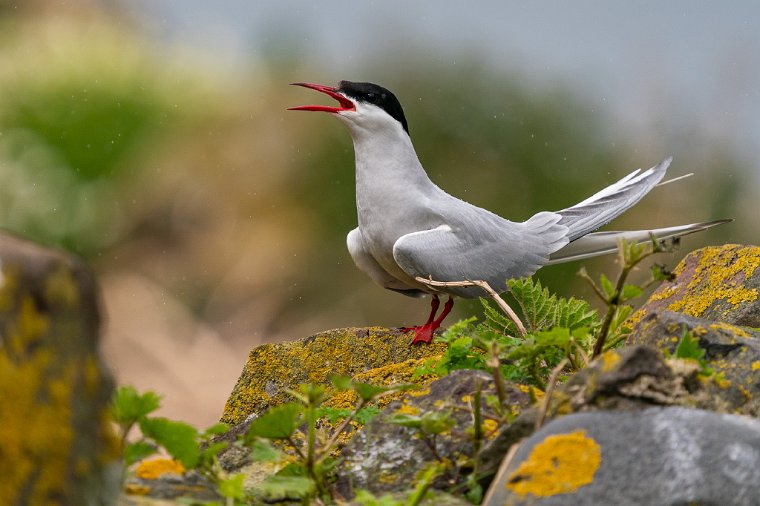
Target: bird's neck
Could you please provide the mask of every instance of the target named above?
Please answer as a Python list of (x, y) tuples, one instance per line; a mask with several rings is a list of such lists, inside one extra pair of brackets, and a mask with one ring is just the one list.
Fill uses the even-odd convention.
[(357, 194), (378, 194), (383, 195), (387, 193), (424, 191), (433, 185), (420, 163), (409, 136), (403, 129), (389, 129), (381, 132), (375, 132), (353, 131), (352, 136), (355, 153)]

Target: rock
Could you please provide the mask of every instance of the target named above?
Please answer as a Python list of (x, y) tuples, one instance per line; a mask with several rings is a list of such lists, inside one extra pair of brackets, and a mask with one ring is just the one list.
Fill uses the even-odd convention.
[[(448, 489), (460, 479), (466, 477), (469, 457), (474, 454), (472, 437), (473, 417), (470, 400), (475, 394), (480, 383), (482, 390), (482, 414), (494, 417), (493, 413), (486, 405), (485, 396), (495, 395), (492, 376), (482, 371), (458, 370), (430, 384), (429, 391), (423, 395), (415, 394), (390, 404), (351, 439), (341, 453), (342, 462), (337, 486), (340, 494), (348, 498), (353, 497), (357, 489), (364, 489), (376, 494), (404, 490), (414, 483), (416, 475), (428, 465), (437, 462), (445, 462), (449, 468), (433, 482), (433, 488)], [(440, 435), (426, 440), (421, 437), (418, 430), (389, 423), (388, 419), (398, 413), (420, 415), (426, 412), (447, 413), (454, 423), (451, 429)], [(516, 411), (530, 404), (529, 396), (524, 390), (514, 385), (507, 385), (506, 391), (508, 404), (514, 406)], [(490, 427), (491, 420), (483, 422), (487, 442), (492, 438), (495, 425)]]
[[(241, 374), (226, 404), (221, 420), (226, 423), (237, 424), (243, 422), (252, 414), (260, 414), (275, 405), (282, 403), (287, 397), (286, 389), (293, 389), (302, 383), (328, 384), (330, 375), (355, 376), (373, 369), (384, 368), (403, 363), (403, 367), (391, 368), (396, 374), (396, 383), (407, 381), (417, 364), (422, 364), (423, 359), (442, 354), (446, 345), (436, 343), (424, 346), (410, 346), (410, 335), (393, 330), (377, 327), (364, 328), (349, 328), (326, 331), (307, 338), (291, 342), (261, 345), (252, 350)], [(383, 374), (390, 374), (386, 368)]]
[(674, 354), (677, 345), (684, 331), (689, 331), (693, 337), (698, 338), (700, 347), (705, 350), (705, 359), (709, 367), (715, 371), (714, 375), (704, 380), (703, 385), (712, 397), (724, 401), (721, 410), (738, 412), (756, 416), (760, 416), (760, 354), (760, 332), (721, 322), (711, 321), (682, 314), (664, 311), (666, 312), (648, 314), (638, 323), (628, 341), (630, 343), (647, 344)]
[(681, 261), (674, 271), (675, 279), (669, 282), (665, 282), (654, 292), (645, 305), (632, 315), (629, 321), (632, 325), (641, 320), (648, 314), (655, 314), (665, 311), (679, 312), (692, 316), (736, 325), (756, 328), (760, 327), (760, 301), (758, 301), (758, 290), (760, 286), (760, 246), (725, 245), (703, 248), (692, 252)]
[(100, 323), (97, 288), (91, 273), (79, 260), (60, 252), (48, 249), (6, 234), (0, 234), (0, 422), (0, 474), (3, 484), (0, 488), (0, 504), (52, 504), (75, 505), (112, 504), (118, 494), (121, 476), (117, 441), (111, 430), (108, 414), (108, 404), (113, 387), (111, 378), (101, 362), (97, 349)]
[(709, 504), (731, 506), (757, 505), (760, 494), (760, 422), (746, 417), (675, 407), (659, 407), (634, 412), (602, 411), (568, 415), (553, 421), (522, 443), (512, 458), (497, 475), (484, 501), (488, 505), (582, 506), (587, 505), (662, 505)]

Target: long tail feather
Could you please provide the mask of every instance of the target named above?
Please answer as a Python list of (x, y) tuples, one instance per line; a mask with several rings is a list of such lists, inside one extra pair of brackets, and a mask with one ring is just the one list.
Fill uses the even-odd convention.
[(630, 242), (634, 241), (639, 243), (649, 241), (652, 233), (659, 240), (666, 240), (680, 237), (733, 221), (728, 219), (670, 227), (651, 230), (619, 231), (610, 231), (590, 233), (572, 242), (550, 256), (549, 265), (588, 258), (615, 252), (620, 238)]
[(669, 157), (654, 167), (642, 172), (637, 170), (572, 207), (557, 211), (562, 217), (559, 224), (569, 227), (569, 240), (573, 241), (595, 230), (611, 221), (639, 201), (662, 180), (673, 157)]

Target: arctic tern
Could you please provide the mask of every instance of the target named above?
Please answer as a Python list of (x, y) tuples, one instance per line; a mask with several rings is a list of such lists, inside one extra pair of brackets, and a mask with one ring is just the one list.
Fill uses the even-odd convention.
[[(505, 280), (531, 275), (545, 265), (587, 258), (616, 251), (619, 239), (642, 242), (654, 237), (664, 240), (703, 230), (732, 220), (722, 220), (649, 230), (613, 232), (593, 232), (635, 204), (663, 179), (672, 157), (647, 170), (637, 170), (572, 207), (553, 212), (540, 212), (523, 222), (513, 222), (447, 194), (430, 180), (418, 159), (410, 138), (408, 125), (401, 104), (392, 92), (374, 83), (341, 81), (337, 87), (308, 83), (292, 83), (327, 94), (338, 102), (337, 106), (313, 105), (294, 107), (289, 110), (329, 112), (347, 126), (354, 144), (358, 227), (348, 232), (347, 245), (355, 264), (380, 286), (410, 296), (432, 295), (431, 312), (426, 324), (404, 329), (416, 332), (412, 344), (429, 342), (453, 306), (452, 296), (472, 298), (484, 295), (479, 287), (433, 287), (414, 278), (448, 281), (481, 280), (498, 290), (505, 291)], [(440, 302), (439, 294), (450, 295), (441, 313), (436, 317)]]

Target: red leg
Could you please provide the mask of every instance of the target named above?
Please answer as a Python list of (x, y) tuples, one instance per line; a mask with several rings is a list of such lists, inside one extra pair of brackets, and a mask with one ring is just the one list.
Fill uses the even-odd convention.
[(453, 306), (453, 299), (450, 295), (440, 315), (435, 319), (435, 314), (439, 308), (440, 302), (438, 295), (433, 295), (433, 299), (431, 302), (431, 313), (426, 323), (419, 326), (400, 329), (405, 332), (413, 330), (415, 334), (411, 344), (426, 343), (431, 343), (435, 331), (440, 327), (442, 322), (450, 312)]
[(431, 301), (431, 311), (427, 320), (425, 324), (417, 326), (407, 327), (402, 327), (398, 329), (402, 332), (416, 331), (426, 325), (429, 325), (433, 323), (436, 314), (438, 310), (440, 304), (440, 300), (438, 295), (434, 294)]

